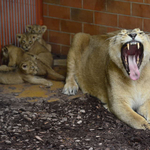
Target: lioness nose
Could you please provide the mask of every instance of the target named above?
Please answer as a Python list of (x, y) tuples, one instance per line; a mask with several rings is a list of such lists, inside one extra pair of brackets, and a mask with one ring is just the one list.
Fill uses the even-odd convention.
[(128, 35), (133, 39), (135, 38), (137, 34), (136, 33), (132, 33)]

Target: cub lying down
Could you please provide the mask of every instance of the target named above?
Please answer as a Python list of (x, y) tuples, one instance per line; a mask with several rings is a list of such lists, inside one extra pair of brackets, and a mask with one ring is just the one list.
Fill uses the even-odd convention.
[(117, 116), (121, 120), (126, 123), (130, 126), (137, 129), (150, 129), (150, 87), (150, 64), (149, 60), (150, 56), (150, 40), (149, 36), (139, 29), (135, 29), (133, 30), (122, 30), (117, 34), (111, 38), (107, 35), (99, 36), (90, 36), (89, 34), (79, 33), (74, 36), (73, 42), (68, 55), (67, 64), (67, 74), (66, 83), (63, 90), (63, 93), (69, 95), (73, 95), (77, 92), (79, 87), (84, 93), (88, 93), (100, 99), (104, 103), (106, 108)]
[(32, 60), (28, 60), (27, 62), (23, 62), (20, 64), (18, 69), (14, 71), (6, 72), (0, 72), (0, 83), (3, 84), (20, 84), (26, 82), (33, 84), (40, 84), (48, 86), (51, 86), (52, 85), (51, 81), (48, 80), (37, 76), (34, 76), (38, 73), (38, 69)]

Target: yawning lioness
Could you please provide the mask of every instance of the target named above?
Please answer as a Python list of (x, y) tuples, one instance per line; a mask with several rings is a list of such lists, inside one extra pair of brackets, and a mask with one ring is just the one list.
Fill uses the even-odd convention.
[(72, 95), (76, 93), (79, 87), (84, 93), (88, 93), (100, 99), (104, 103), (106, 108), (117, 116), (118, 118), (132, 127), (139, 129), (150, 129), (149, 121), (150, 123), (150, 64), (149, 60), (150, 56), (150, 40), (149, 36), (139, 29), (132, 30), (122, 30), (115, 35), (111, 37), (109, 34), (105, 35), (90, 36), (89, 34), (79, 33), (74, 36), (73, 42), (68, 55), (67, 66), (67, 74), (66, 83), (62, 92), (69, 95)]

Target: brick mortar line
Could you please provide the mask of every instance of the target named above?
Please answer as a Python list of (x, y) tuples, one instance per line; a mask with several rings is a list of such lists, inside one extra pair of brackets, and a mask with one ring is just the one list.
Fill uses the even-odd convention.
[(84, 34), (84, 23), (82, 23), (82, 31)]
[(142, 19), (142, 30), (144, 30), (144, 19)]
[(130, 3), (130, 14), (132, 17), (133, 12), (132, 14), (132, 3)]
[[(89, 11), (94, 13), (97, 12), (109, 14), (115, 15), (119, 15), (118, 14), (118, 13), (115, 13), (104, 11), (93, 10), (81, 8), (76, 7), (72, 7), (68, 6), (55, 4), (47, 3), (43, 2), (43, 4), (51, 5), (56, 6), (60, 6), (68, 8), (70, 8), (70, 20), (71, 18), (71, 9), (74, 8), (72, 9), (77, 9)], [(139, 18), (150, 19), (150, 18), (145, 17), (133, 16), (132, 15), (132, 8), (131, 8), (134, 3), (141, 4), (142, 4), (144, 3), (132, 2), (123, 1), (124, 2), (130, 3), (130, 10), (131, 14), (129, 15), (123, 14), (119, 14), (120, 15), (129, 16), (135, 17)], [(118, 1), (123, 2), (121, 1), (123, 0), (116, 0), (114, 1)], [(49, 9), (47, 10), (48, 12), (49, 15)], [(148, 5), (150, 6), (150, 4), (145, 4)], [(55, 16), (54, 18), (56, 18)]]
[[(43, 2), (43, 4), (51, 5), (64, 7), (67, 8), (72, 8), (85, 10), (94, 11), (90, 9), (88, 9), (82, 8), (82, 5), (81, 8), (78, 7), (67, 6), (59, 4), (56, 4)], [(137, 4), (150, 5), (149, 3), (145, 3), (135, 2), (126, 1), (120, 0), (113, 0), (117, 2), (118, 1), (119, 2), (132, 3)]]
[(48, 42), (49, 44), (53, 44), (61, 46), (64, 46), (69, 48), (70, 46), (58, 43)]
[[(70, 43), (70, 47), (69, 45), (65, 45), (60, 43), (48, 42), (46, 43), (57, 45), (61, 46), (60, 47), (61, 49), (63, 45), (64, 46), (70, 48), (71, 44)], [(118, 29), (124, 29), (122, 28), (117, 28), (116, 26), (116, 29), (120, 30)], [(148, 34), (149, 32), (150, 34), (150, 32), (146, 31), (148, 32), (144, 32)], [(60, 52), (61, 52), (61, 51), (60, 50)]]
[(72, 35), (70, 33), (70, 46), (71, 44), (71, 37)]
[(119, 20), (120, 18), (118, 13), (117, 18), (117, 27), (119, 27)]
[[(106, 25), (94, 24), (83, 23), (83, 31), (82, 31), (84, 34), (84, 26), (85, 24), (92, 25), (99, 27), (113, 28), (120, 29), (125, 29), (120, 27), (119, 26), (119, 20), (118, 18), (117, 26), (110, 26)], [(71, 34), (75, 34), (77, 33), (68, 32), (55, 30), (49, 29), (47, 29), (47, 31), (51, 31), (60, 33)], [(144, 19), (143, 21), (143, 27), (144, 25)], [(119, 14), (118, 17), (119, 19)]]
[[(73, 35), (71, 34), (75, 34), (77, 33), (68, 32), (59, 31), (55, 30), (48, 29), (47, 31), (51, 31), (59, 33), (63, 33)], [(118, 27), (114, 26), (116, 27), (103, 25), (98, 25), (98, 27), (103, 27), (110, 28), (121, 29), (125, 29), (123, 28)], [(80, 32), (76, 32), (78, 33)], [(84, 32), (83, 31), (83, 33), (84, 33)]]
[(113, 0), (116, 1), (122, 2), (133, 3), (146, 5), (150, 5), (149, 3), (143, 2), (144, 3), (140, 2), (134, 2), (122, 0)]
[[(85, 22), (72, 21), (72, 22), (81, 23), (82, 28), (82, 32), (84, 32), (84, 26), (85, 24), (90, 25), (92, 25), (98, 27), (104, 27), (108, 28), (106, 27), (115, 28), (117, 29), (118, 27), (120, 30), (119, 24), (119, 20), (120, 16), (123, 16), (121, 15), (116, 16), (118, 17), (118, 21), (117, 24), (118, 22), (117, 26), (111, 26), (98, 24)], [(75, 34), (76, 33), (62, 31), (60, 30), (56, 30), (48, 29), (48, 31), (53, 31), (61, 33), (71, 34)], [(143, 27), (144, 25), (144, 18), (140, 17), (142, 18), (139, 18), (143, 20)], [(69, 20), (61, 19), (67, 21)], [(48, 16), (48, 18), (49, 18), (49, 17)], [(149, 18), (149, 20), (150, 20), (150, 19)]]
[[(124, 16), (130, 17), (141, 18), (150, 20), (150, 18), (137, 16), (129, 15), (122, 14), (112, 13), (101, 11), (96, 11), (94, 12), (103, 13), (115, 15)], [(88, 23), (88, 22), (74, 21), (76, 20), (67, 19), (59, 18), (50, 16), (46, 16), (44, 15), (43, 17), (49, 18), (62, 20), (75, 22), (82, 23)]]
[[(70, 18), (71, 20), (71, 8), (73, 8), (83, 10), (89, 11), (95, 13), (95, 12), (102, 13), (110, 14), (115, 15), (119, 15), (117, 14), (119, 13), (115, 13), (104, 11), (93, 10), (80, 8), (74, 7), (72, 7), (60, 5), (51, 4), (47, 3), (42, 3), (45, 4), (57, 6), (61, 6), (65, 7), (70, 8)], [(120, 15), (129, 16), (139, 18), (150, 19), (150, 18), (137, 16), (133, 16), (132, 13), (132, 9), (131, 11), (132, 8), (131, 7), (133, 3), (137, 3), (135, 2), (129, 2), (127, 3), (131, 3), (130, 8), (130, 10), (131, 14), (129, 15), (123, 14), (119, 14)], [(48, 15), (49, 13), (49, 8), (48, 10)], [(65, 20), (69, 20), (70, 19), (65, 19)], [(58, 17), (54, 17), (52, 18), (56, 18)], [(150, 5), (149, 3), (148, 5)], [(60, 17), (59, 19), (61, 19)], [(121, 2), (122, 2), (122, 1), (121, 0)], [(140, 4), (140, 3), (139, 2), (139, 4)], [(141, 2), (141, 4), (142, 4), (142, 3)], [(63, 19), (62, 18), (62, 20), (63, 20)]]
[(95, 23), (95, 12), (93, 10), (93, 23)]
[(60, 53), (62, 53), (62, 45), (60, 45)]
[[(66, 34), (70, 34), (70, 36), (77, 33), (72, 33), (72, 32), (63, 32), (63, 31), (51, 30), (51, 29), (48, 29), (47, 31), (59, 32), (59, 33), (66, 33)], [(125, 28), (117, 27), (115, 26), (115, 27), (112, 27), (112, 26), (107, 26), (107, 25), (100, 25), (99, 27), (114, 28), (119, 30), (119, 29), (125, 29)], [(148, 31), (146, 31), (147, 33)], [(84, 31), (83, 33), (85, 33)], [(78, 32), (79, 33), (79, 32)], [(70, 37), (71, 38), (71, 37)], [(70, 39), (71, 40), (71, 39)], [(62, 45), (63, 45), (63, 44)]]
[(83, 0), (82, 0), (81, 4), (82, 2), (82, 10), (84, 5), (84, 4)]

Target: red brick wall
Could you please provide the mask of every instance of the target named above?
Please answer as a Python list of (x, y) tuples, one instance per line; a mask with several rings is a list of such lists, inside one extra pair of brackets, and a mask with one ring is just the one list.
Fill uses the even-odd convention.
[(150, 32), (150, 0), (43, 0), (43, 10), (44, 24), (47, 25), (48, 29), (44, 37), (46, 41), (52, 45), (52, 52), (63, 55), (67, 55), (71, 42), (72, 38), (75, 33), (81, 32), (90, 33), (91, 35), (95, 34), (99, 34), (108, 32), (124, 28), (128, 29), (137, 28), (137, 27), (142, 30)]

